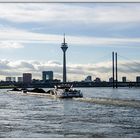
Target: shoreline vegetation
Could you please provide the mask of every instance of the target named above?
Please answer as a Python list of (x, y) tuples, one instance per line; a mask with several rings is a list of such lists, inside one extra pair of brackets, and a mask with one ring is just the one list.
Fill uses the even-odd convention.
[(7, 89), (16, 88), (16, 86), (12, 86), (10, 85), (8, 86), (0, 86), (0, 89)]

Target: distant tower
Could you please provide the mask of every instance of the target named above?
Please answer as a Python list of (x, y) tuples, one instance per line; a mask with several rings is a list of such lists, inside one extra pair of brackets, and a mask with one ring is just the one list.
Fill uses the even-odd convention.
[(63, 52), (63, 81), (65, 84), (66, 80), (66, 51), (68, 47), (67, 43), (65, 43), (65, 33), (64, 36), (64, 41), (61, 45), (61, 48)]

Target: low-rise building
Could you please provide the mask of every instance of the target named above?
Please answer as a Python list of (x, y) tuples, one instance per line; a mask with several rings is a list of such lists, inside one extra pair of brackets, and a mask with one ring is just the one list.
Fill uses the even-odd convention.
[(15, 82), (16, 81), (16, 77), (6, 77), (6, 81), (9, 82)]
[(101, 82), (101, 79), (97, 77), (94, 81), (97, 82)]
[(17, 80), (18, 78), (18, 82), (23, 82), (23, 77), (18, 77)]
[(92, 80), (92, 76), (88, 76), (85, 78), (85, 82), (91, 82)]
[(112, 83), (113, 81), (113, 77), (111, 77), (110, 79), (109, 77), (109, 82)]

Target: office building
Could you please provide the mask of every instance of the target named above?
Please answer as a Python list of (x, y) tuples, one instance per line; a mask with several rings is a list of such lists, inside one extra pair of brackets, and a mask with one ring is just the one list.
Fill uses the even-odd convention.
[(46, 80), (53, 80), (53, 71), (43, 71), (42, 74), (42, 79), (45, 83)]
[(140, 76), (137, 76), (136, 78), (136, 82), (140, 82)]
[(14, 77), (6, 77), (6, 81), (8, 82), (12, 81), (10, 82), (15, 82), (16, 80), (16, 78)]
[(122, 77), (122, 82), (126, 82), (126, 77)]
[(6, 81), (11, 81), (11, 77), (6, 77)]
[(32, 81), (32, 74), (30, 73), (23, 73), (23, 83), (31, 83)]
[(23, 77), (18, 77), (18, 82), (23, 82)]

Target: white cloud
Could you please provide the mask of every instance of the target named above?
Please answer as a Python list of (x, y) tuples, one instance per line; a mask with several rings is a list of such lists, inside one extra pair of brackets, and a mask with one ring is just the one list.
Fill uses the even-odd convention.
[(56, 65), (61, 65), (61, 63), (57, 61), (51, 60), (47, 62), (49, 63), (47, 64)]
[[(46, 3), (38, 4), (17, 4), (13, 3), (15, 4), (0, 4), (0, 18), (3, 19), (14, 22), (49, 22), (60, 21), (73, 23), (75, 22), (92, 23), (135, 23), (140, 22), (140, 8), (139, 4), (114, 4), (110, 5), (106, 4), (102, 4), (98, 5), (93, 3), (94, 7), (88, 7), (87, 4), (79, 5), (81, 6), (74, 4), (58, 4), (54, 3), (52, 4)], [(55, 23), (56, 24), (59, 22)]]
[(13, 42), (12, 40), (12, 42), (6, 41), (1, 41), (0, 44), (0, 48), (5, 49), (15, 49), (22, 48), (25, 47), (21, 44), (17, 42)]
[[(6, 76), (22, 76), (22, 73), (26, 72), (30, 72), (33, 74), (33, 78), (37, 78), (41, 79), (41, 77), (42, 71), (46, 70), (50, 70), (54, 71), (54, 74), (55, 78), (62, 79), (62, 65), (60, 62), (54, 61), (42, 62), (30, 60), (27, 61), (23, 60), (12, 61), (6, 60), (1, 60), (0, 63), (0, 78)], [(91, 64), (68, 64), (67, 67), (67, 76), (69, 81), (74, 80), (72, 81), (80, 80), (84, 80), (86, 76), (91, 75), (95, 80), (95, 77), (99, 77), (103, 80), (108, 80), (112, 75), (112, 63), (110, 62), (101, 62), (103, 63)], [(130, 80), (135, 80), (135, 78), (140, 72), (140, 61), (135, 61), (138, 63), (135, 63), (127, 61), (120, 61), (118, 64), (119, 79), (121, 80), (122, 75), (123, 76), (128, 76), (126, 77)]]
[[(90, 23), (94, 25), (93, 23), (101, 24), (108, 23), (125, 23), (126, 27), (130, 23), (140, 23), (140, 5), (138, 4), (101, 4), (92, 4), (95, 6), (91, 7), (87, 6), (87, 4), (59, 4), (54, 3), (52, 4), (48, 3), (38, 4), (23, 4), (0, 4), (0, 18), (6, 20), (16, 22), (39, 22), (37, 23), (48, 22), (52, 25), (58, 24), (58, 21), (63, 21), (64, 26), (68, 24), (75, 23)], [(24, 48), (23, 43), (45, 43), (60, 44), (62, 41), (62, 35), (54, 34), (31, 32), (31, 31), (15, 29), (16, 28), (5, 27), (2, 25), (0, 25), (0, 38), (1, 42), (0, 44), (0, 48)], [(74, 44), (82, 46), (89, 45), (94, 46), (98, 45), (105, 46), (111, 46), (115, 45), (119, 46), (127, 46), (132, 44), (134, 46), (138, 46), (140, 42), (140, 38), (127, 38), (123, 37), (119, 38), (111, 37), (98, 37), (94, 36), (90, 37), (86, 36), (67, 36), (66, 39), (69, 45)], [(36, 28), (43, 28), (41, 26)]]
[[(32, 32), (24, 30), (22, 30), (11, 28), (5, 27), (7, 28), (0, 28), (0, 36), (1, 36), (0, 40), (1, 44), (0, 43), (0, 48), (4, 48), (3, 46), (5, 46), (5, 48), (24, 48), (23, 47), (22, 43), (44, 43), (59, 44), (62, 42), (63, 38), (63, 36), (62, 35), (54, 34), (47, 34)], [(126, 38), (120, 37), (122, 38), (104, 37), (99, 37), (91, 36), (93, 37), (83, 36), (66, 36), (66, 40), (68, 43), (69, 44), (74, 44), (82, 46), (87, 45), (92, 45), (93, 47), (96, 45), (102, 45), (106, 46), (116, 45), (120, 46), (118, 45), (126, 46), (131, 43), (140, 43), (140, 38)]]

